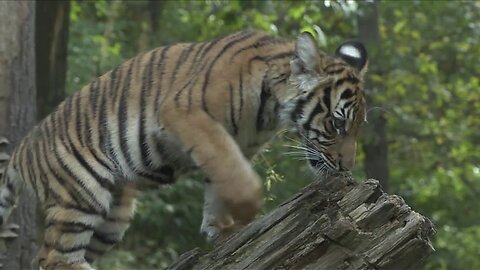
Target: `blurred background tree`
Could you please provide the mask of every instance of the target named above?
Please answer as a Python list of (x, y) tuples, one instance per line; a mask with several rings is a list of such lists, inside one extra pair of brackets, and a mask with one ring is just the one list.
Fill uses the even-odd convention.
[[(359, 159), (354, 174), (358, 178), (377, 177), (390, 192), (400, 194), (413, 208), (432, 219), (438, 230), (434, 245), (437, 251), (426, 264), (425, 269), (480, 269), (480, 184), (480, 131), (480, 96), (476, 92), (480, 87), (480, 20), (480, 6), (479, 2), (433, 1), (273, 1), (115, 1), (100, 0), (96, 1), (71, 1), (68, 8), (70, 13), (66, 89), (66, 94), (71, 94), (93, 79), (125, 60), (151, 48), (182, 41), (202, 41), (246, 28), (254, 28), (291, 39), (304, 30), (318, 34), (320, 49), (331, 53), (345, 39), (358, 38), (366, 42), (370, 55), (367, 91), (369, 108), (367, 125), (357, 154)], [(136, 217), (124, 241), (97, 264), (98, 269), (148, 269), (165, 267), (180, 254), (196, 246), (208, 247), (199, 233), (203, 190), (201, 176), (181, 179), (173, 186), (145, 193), (140, 200)], [(282, 154), (289, 150), (284, 144), (295, 144), (290, 138), (283, 138), (272, 145), (255, 159), (255, 165), (264, 178), (268, 198), (266, 211), (273, 208), (307, 184), (312, 178), (303, 162)]]

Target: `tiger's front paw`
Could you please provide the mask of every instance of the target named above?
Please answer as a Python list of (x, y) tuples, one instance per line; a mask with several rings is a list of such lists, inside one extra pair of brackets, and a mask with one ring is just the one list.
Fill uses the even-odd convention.
[(256, 216), (263, 206), (263, 198), (262, 185), (258, 177), (253, 177), (244, 182), (232, 183), (231, 192), (229, 192), (229, 195), (222, 198), (226, 207), (228, 208), (229, 212), (233, 218), (235, 225), (240, 226), (245, 225), (253, 221)]
[(202, 224), (201, 229), (201, 233), (206, 239), (208, 243), (213, 243), (219, 238), (221, 229), (213, 225), (206, 225)]
[(202, 234), (206, 239), (208, 243), (213, 244), (217, 244), (221, 242), (227, 238), (231, 235), (241, 230), (244, 226), (245, 225), (235, 224), (229, 225), (231, 226), (221, 228), (211, 225), (204, 227), (201, 228), (201, 232)]

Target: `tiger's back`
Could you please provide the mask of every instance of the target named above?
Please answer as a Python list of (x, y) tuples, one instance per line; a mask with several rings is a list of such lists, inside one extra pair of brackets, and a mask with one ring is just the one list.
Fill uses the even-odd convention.
[[(46, 225), (45, 242), (37, 258), (45, 269), (69, 265), (82, 269), (89, 269), (89, 263), (121, 239), (133, 215), (136, 190), (135, 183), (141, 179), (164, 184), (173, 182), (177, 175), (193, 168), (200, 168), (213, 185), (207, 186), (202, 231), (215, 234), (217, 227), (229, 226), (233, 223), (249, 223), (260, 206), (260, 183), (248, 160), (284, 123), (295, 120), (286, 116), (299, 106), (302, 96), (299, 92), (292, 92), (289, 82), (292, 78), (291, 62), (298, 54), (298, 44), (253, 31), (244, 31), (210, 41), (198, 43), (184, 43), (158, 48), (129, 60), (89, 84), (65, 100), (57, 109), (30, 132), (12, 154), (4, 181), (4, 198), (10, 198), (25, 184), (35, 191), (46, 213)], [(9, 205), (0, 205), (0, 215), (5, 216)], [(208, 219), (211, 211), (220, 211)]]

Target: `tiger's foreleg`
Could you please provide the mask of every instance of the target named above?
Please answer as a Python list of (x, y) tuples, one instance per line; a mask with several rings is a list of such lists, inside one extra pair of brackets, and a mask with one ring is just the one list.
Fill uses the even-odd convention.
[(214, 240), (218, 239), (221, 233), (223, 228), (228, 228), (233, 226), (234, 221), (231, 215), (214, 189), (209, 179), (205, 184), (204, 200), (203, 213), (203, 217), (200, 231), (206, 238), (209, 242), (213, 242)]
[[(186, 113), (182, 116), (182, 121), (178, 121), (178, 115), (175, 117), (167, 115), (174, 110), (165, 110), (165, 120), (162, 121), (167, 131), (170, 132), (173, 138), (177, 138), (183, 146), (185, 150), (189, 152), (196, 165), (201, 168), (204, 174), (211, 180), (213, 189), (218, 196), (218, 198), (231, 215), (235, 224), (247, 224), (252, 221), (262, 205), (262, 185), (259, 177), (253, 169), (247, 159), (243, 155), (239, 147), (234, 140), (221, 124), (216, 121), (204, 112), (190, 113)], [(170, 122), (166, 119), (172, 119)]]

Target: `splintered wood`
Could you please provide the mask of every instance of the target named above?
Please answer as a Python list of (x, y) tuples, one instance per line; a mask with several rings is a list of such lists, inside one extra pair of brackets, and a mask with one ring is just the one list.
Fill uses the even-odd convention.
[(433, 224), (426, 218), (410, 209), (401, 197), (384, 193), (376, 180), (370, 179), (358, 184), (348, 177), (337, 176), (308, 185), (303, 191), (277, 208), (217, 245), (208, 253), (195, 249), (182, 255), (169, 269), (181, 270), (192, 269), (387, 269), (416, 269), (421, 267), (427, 258), (434, 250), (430, 240), (436, 232)]

